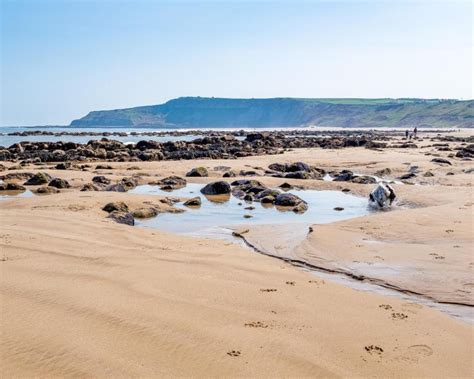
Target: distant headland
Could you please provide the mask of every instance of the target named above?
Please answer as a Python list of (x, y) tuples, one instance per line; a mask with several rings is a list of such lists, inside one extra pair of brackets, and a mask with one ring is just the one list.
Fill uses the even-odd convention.
[(115, 127), (120, 126), (139, 127), (183, 128), (230, 127), (234, 128), (245, 127), (302, 127), (306, 126), (345, 127), (449, 127), (465, 128), (473, 126), (474, 100), (454, 100), (407, 98), (395, 99), (386, 98), (374, 99), (341, 98), (337, 99), (276, 98), (260, 99), (243, 99), (196, 97), (180, 97), (159, 105), (143, 106), (123, 109), (94, 111), (79, 119), (72, 121), (70, 126), (81, 127), (96, 126)]

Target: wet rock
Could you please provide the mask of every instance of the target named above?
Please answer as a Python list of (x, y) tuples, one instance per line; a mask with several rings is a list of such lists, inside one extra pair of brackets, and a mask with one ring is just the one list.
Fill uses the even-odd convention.
[(184, 202), (184, 205), (190, 207), (197, 207), (201, 206), (201, 198), (199, 196), (190, 199)]
[(100, 164), (95, 167), (96, 170), (111, 170), (114, 168), (110, 165)]
[(383, 177), (388, 176), (392, 174), (392, 170), (389, 168), (385, 168), (380, 170), (379, 170), (375, 172), (375, 176)]
[(0, 191), (25, 191), (26, 189), (26, 188), (18, 184), (14, 183), (0, 183)]
[(127, 212), (118, 211), (114, 211), (109, 214), (108, 218), (110, 218), (116, 222), (122, 224), (133, 226), (135, 222), (134, 223), (134, 218), (132, 214)]
[(351, 192), (351, 189), (347, 188), (343, 188), (341, 191), (345, 193)]
[(223, 174), (223, 177), (236, 177), (236, 173), (235, 172), (231, 170), (232, 171), (228, 171)]
[(342, 211), (345, 209), (342, 207), (334, 207), (333, 209), (336, 211)]
[(116, 183), (118, 184), (112, 184), (106, 187), (105, 190), (105, 191), (114, 192), (127, 192), (127, 188), (124, 184), (120, 183)]
[(40, 194), (53, 194), (58, 193), (60, 192), (58, 188), (54, 187), (47, 186), (43, 186), (36, 189), (35, 193)]
[(124, 177), (126, 178), (122, 178), (120, 183), (124, 186), (127, 191), (133, 189), (137, 186), (138, 183), (136, 179), (134, 178), (128, 177)]
[(42, 172), (40, 172), (35, 174), (27, 180), (24, 184), (27, 185), (39, 185), (49, 183), (52, 179), (52, 178), (49, 174)]
[(276, 198), (281, 192), (277, 190), (273, 189), (264, 189), (264, 190), (260, 192), (256, 195), (256, 199), (258, 200), (262, 199), (266, 197), (271, 197)]
[(373, 207), (378, 209), (382, 209), (389, 208), (392, 204), (396, 197), (395, 193), (392, 187), (389, 184), (381, 183), (369, 194), (369, 204)]
[(111, 202), (105, 205), (102, 209), (103, 210), (109, 213), (113, 212), (114, 211), (128, 212), (129, 209), (127, 204), (123, 202), (119, 201), (121, 202)]
[(218, 182), (213, 182), (208, 184), (200, 190), (200, 192), (206, 195), (212, 195), (229, 194), (231, 193), (231, 189), (230, 185), (226, 182), (222, 181), (216, 181)]
[(307, 203), (296, 195), (289, 193), (281, 193), (276, 196), (274, 205), (284, 207), (291, 207), (294, 212), (300, 213), (306, 211), (308, 208)]
[(431, 162), (441, 164), (452, 165), (452, 164), (449, 160), (442, 158), (433, 158), (431, 161)]
[(69, 188), (71, 187), (69, 183), (64, 179), (59, 178), (55, 178), (49, 182), (48, 186), (53, 187), (60, 189)]
[(287, 191), (293, 189), (294, 187), (290, 184), (286, 182), (283, 183), (278, 187), (285, 191)]
[(242, 217), (249, 219), (247, 218), (252, 218), (253, 216), (249, 214), (246, 214)]
[(433, 177), (434, 175), (431, 171), (427, 171), (422, 175), (425, 177)]
[(255, 176), (259, 175), (256, 171), (250, 170), (241, 170), (239, 174), (241, 176)]
[(141, 219), (150, 218), (154, 217), (158, 215), (158, 213), (157, 209), (152, 207), (147, 207), (149, 208), (143, 208), (137, 209), (132, 212), (133, 217), (136, 218)]
[(87, 191), (99, 191), (102, 189), (97, 185), (92, 183), (88, 183), (84, 185), (83, 186), (80, 191), (84, 192)]
[(209, 176), (208, 171), (205, 167), (198, 167), (194, 168), (186, 174), (186, 177), (207, 177)]
[(407, 173), (399, 177), (400, 180), (406, 180), (411, 179), (417, 176), (414, 172), (411, 172)]
[(374, 184), (377, 182), (376, 179), (370, 176), (356, 176), (351, 179), (351, 182), (359, 184)]
[(103, 184), (107, 185), (111, 183), (111, 180), (107, 178), (104, 176), (94, 176), (92, 179), (93, 182), (96, 183)]
[(60, 170), (67, 170), (71, 168), (72, 166), (73, 165), (69, 162), (61, 162), (63, 163), (58, 163), (55, 167), (55, 169)]
[(259, 199), (262, 204), (273, 204), (275, 202), (275, 198), (274, 196), (268, 195), (269, 196), (265, 196)]
[(158, 185), (160, 185), (161, 189), (175, 189), (183, 187), (187, 185), (187, 180), (178, 176), (170, 176), (164, 178), (157, 182)]
[(19, 173), (9, 173), (5, 175), (0, 176), (0, 179), (5, 180), (3, 181), (25, 180), (29, 179), (34, 176), (34, 174), (29, 172), (23, 172)]
[(286, 173), (284, 177), (286, 178), (293, 179), (311, 179), (312, 177), (312, 176), (309, 172), (303, 171), (294, 171), (296, 172), (292, 172)]
[(247, 202), (253, 202), (254, 200), (254, 196), (252, 194), (248, 194), (248, 193), (244, 195), (243, 200)]
[(354, 175), (352, 171), (348, 170), (343, 170), (332, 180), (337, 182), (340, 181), (351, 181), (354, 177)]

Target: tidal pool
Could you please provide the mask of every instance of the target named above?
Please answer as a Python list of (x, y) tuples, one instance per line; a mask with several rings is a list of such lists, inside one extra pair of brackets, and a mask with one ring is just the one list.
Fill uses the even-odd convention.
[[(189, 183), (186, 187), (169, 192), (161, 190), (158, 186), (150, 185), (139, 186), (128, 192), (138, 194), (148, 194), (174, 197), (189, 198), (200, 196), (202, 203), (200, 207), (185, 207), (182, 202), (176, 204), (176, 207), (186, 209), (184, 213), (163, 213), (154, 218), (137, 221), (138, 226), (155, 228), (166, 231), (175, 233), (227, 239), (231, 232), (230, 228), (242, 225), (273, 224), (323, 224), (352, 218), (365, 215), (371, 212), (366, 198), (356, 196), (338, 191), (296, 190), (287, 191), (300, 197), (308, 203), (308, 210), (301, 215), (272, 205), (267, 206), (257, 202), (248, 203), (231, 195), (225, 196), (205, 196), (199, 193), (204, 184)], [(334, 210), (335, 207), (342, 207), (344, 210)]]

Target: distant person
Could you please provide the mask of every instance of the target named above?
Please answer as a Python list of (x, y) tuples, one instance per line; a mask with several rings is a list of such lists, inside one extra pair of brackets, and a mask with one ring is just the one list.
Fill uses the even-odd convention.
[(405, 138), (408, 139), (409, 133), (408, 128), (405, 132)]
[(417, 136), (417, 127), (415, 127), (413, 132), (414, 136), (415, 139)]

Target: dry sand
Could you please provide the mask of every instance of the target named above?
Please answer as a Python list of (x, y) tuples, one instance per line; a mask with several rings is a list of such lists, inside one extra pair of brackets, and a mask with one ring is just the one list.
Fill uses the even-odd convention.
[[(12, 199), (0, 202), (1, 288), (1, 337), (0, 364), (2, 377), (110, 377), (203, 376), (306, 377), (325, 376), (404, 377), (473, 377), (473, 325), (413, 302), (354, 290), (301, 270), (286, 263), (225, 241), (185, 237), (148, 229), (119, 225), (110, 220), (100, 208), (109, 201), (124, 200), (133, 208), (157, 202), (157, 197), (103, 192), (80, 192), (76, 189), (96, 174), (91, 172), (49, 170), (52, 175), (71, 180), (75, 188), (59, 194)], [(132, 174), (126, 167), (139, 165), (143, 183), (172, 173), (183, 175), (189, 168), (201, 165), (208, 166), (214, 178), (222, 175), (212, 167), (223, 165), (235, 168), (266, 167), (269, 163), (300, 160), (328, 169), (349, 168), (362, 173), (372, 173), (381, 168), (392, 167), (394, 177), (405, 172), (409, 164), (432, 169), (436, 177), (424, 179), (432, 186), (396, 186), (400, 201), (418, 207), (379, 214), (332, 224), (313, 226), (314, 231), (301, 241), (287, 240), (279, 253), (372, 276), (403, 288), (408, 287), (442, 301), (447, 299), (472, 304), (473, 263), (472, 236), (472, 175), (461, 171), (472, 167), (471, 162), (460, 162), (448, 168), (435, 165), (423, 153), (431, 149), (377, 151), (356, 148), (340, 150), (298, 150), (278, 156), (253, 157), (234, 161), (197, 161), (130, 163), (113, 163), (114, 169), (101, 171), (113, 179)], [(340, 189), (348, 186), (354, 193), (367, 194), (373, 186), (315, 181), (293, 181), (311, 188)], [(248, 238), (268, 249), (278, 245), (263, 238), (262, 227), (250, 230)], [(380, 274), (372, 267), (379, 264), (400, 270), (398, 275)], [(279, 185), (283, 179), (259, 178), (268, 185)], [(212, 177), (196, 179), (201, 182), (211, 181)]]

